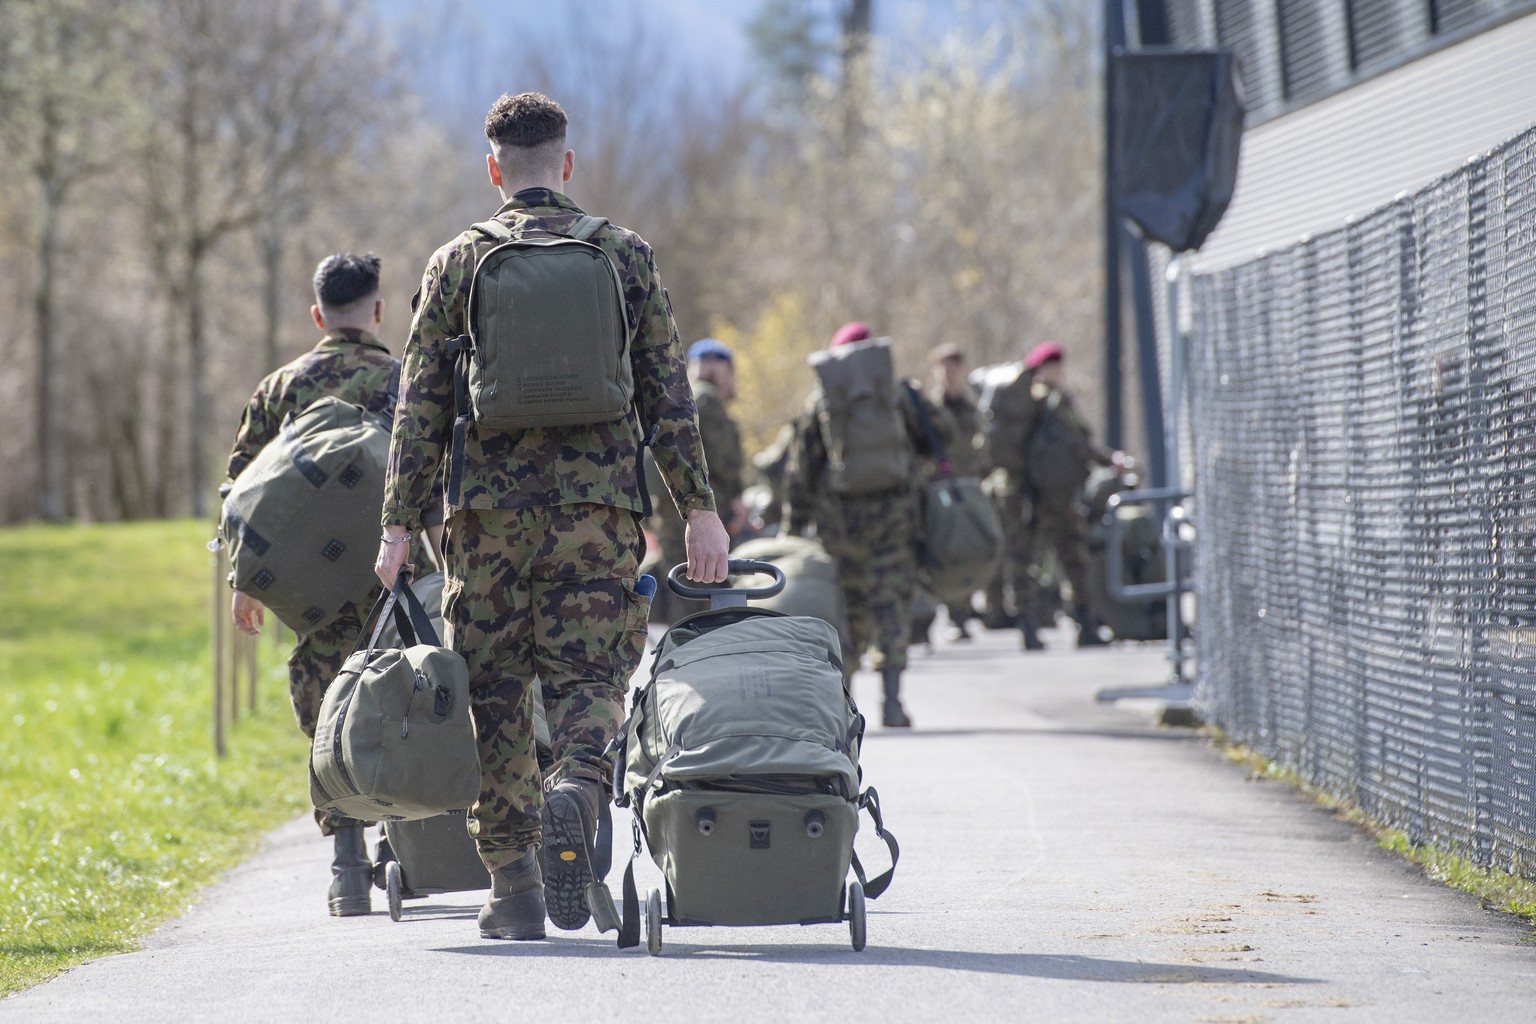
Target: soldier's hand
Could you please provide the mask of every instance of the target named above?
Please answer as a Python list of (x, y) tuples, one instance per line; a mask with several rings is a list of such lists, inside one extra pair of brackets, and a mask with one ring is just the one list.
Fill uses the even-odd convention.
[(700, 583), (724, 582), (728, 574), (729, 536), (718, 515), (714, 511), (694, 510), (688, 516), (685, 531), (685, 544), (688, 557), (688, 567), (685, 575), (689, 580)]
[(409, 532), (404, 527), (388, 526), (384, 530), (375, 564), (375, 572), (385, 589), (392, 589), (398, 576), (408, 557), (410, 545)]
[(264, 623), (264, 604), (246, 594), (236, 591), (233, 596), (231, 608), (231, 617), (236, 628), (247, 635), (258, 636)]

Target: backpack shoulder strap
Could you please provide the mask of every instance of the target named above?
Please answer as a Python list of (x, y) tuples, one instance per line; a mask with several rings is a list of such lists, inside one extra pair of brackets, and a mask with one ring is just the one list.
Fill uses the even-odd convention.
[(504, 224), (494, 219), (474, 224), (473, 228), (488, 236), (499, 243), (508, 241), (513, 238), (513, 232)]
[(601, 228), (609, 223), (606, 218), (583, 215), (573, 226), (569, 233), (569, 237), (583, 241), (589, 241)]

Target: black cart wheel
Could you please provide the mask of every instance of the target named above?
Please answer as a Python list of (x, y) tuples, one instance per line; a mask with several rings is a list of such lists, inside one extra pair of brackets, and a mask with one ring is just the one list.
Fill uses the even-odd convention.
[(662, 949), (662, 907), (661, 894), (659, 890), (651, 890), (647, 898), (646, 919), (646, 930), (648, 953), (653, 956), (659, 956)]
[(399, 922), (402, 917), (402, 874), (398, 861), (389, 861), (385, 867), (386, 889), (387, 894), (389, 915), (392, 921)]
[(850, 884), (848, 894), (848, 917), (852, 947), (854, 951), (862, 951), (866, 944), (866, 913), (864, 892), (861, 884), (856, 881)]

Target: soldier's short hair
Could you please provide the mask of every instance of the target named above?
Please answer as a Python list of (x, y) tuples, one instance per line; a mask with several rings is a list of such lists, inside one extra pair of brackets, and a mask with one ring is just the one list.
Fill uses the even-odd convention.
[(318, 264), (313, 281), (317, 303), (323, 310), (340, 311), (378, 293), (381, 261), (378, 256), (371, 253), (359, 254), (344, 252), (328, 256)]
[(526, 92), (516, 95), (503, 95), (493, 104), (486, 118), (485, 131), (488, 140), (496, 147), (516, 147), (526, 149), (558, 142), (563, 148), (567, 127), (567, 115), (560, 105), (542, 93)]

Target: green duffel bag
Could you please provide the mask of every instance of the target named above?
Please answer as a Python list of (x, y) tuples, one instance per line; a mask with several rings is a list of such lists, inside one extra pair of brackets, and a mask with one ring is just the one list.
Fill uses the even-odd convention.
[(1004, 534), (995, 503), (976, 478), (940, 478), (929, 483), (924, 493), (921, 544), (921, 564), (933, 598), (942, 603), (963, 600), (986, 587), (995, 574), (1003, 552)]
[(330, 623), (347, 604), (366, 600), (377, 584), (373, 571), (391, 429), (385, 417), (334, 397), (325, 397), (284, 420), (280, 432), (234, 480), (223, 502), (219, 534), (231, 562), (230, 583), (235, 589), (260, 601), (285, 625), (299, 633), (312, 632)]
[[(325, 692), (312, 745), (310, 783), (312, 802), (318, 808), (365, 820), (413, 820), (471, 807), (478, 798), (481, 778), (479, 756), (469, 708), (468, 667), (461, 656), (440, 645), (423, 606), (402, 577), (391, 591), (381, 596), (365, 623), (358, 646)], [(378, 646), (383, 620), (391, 616), (406, 646), (386, 648)]]

